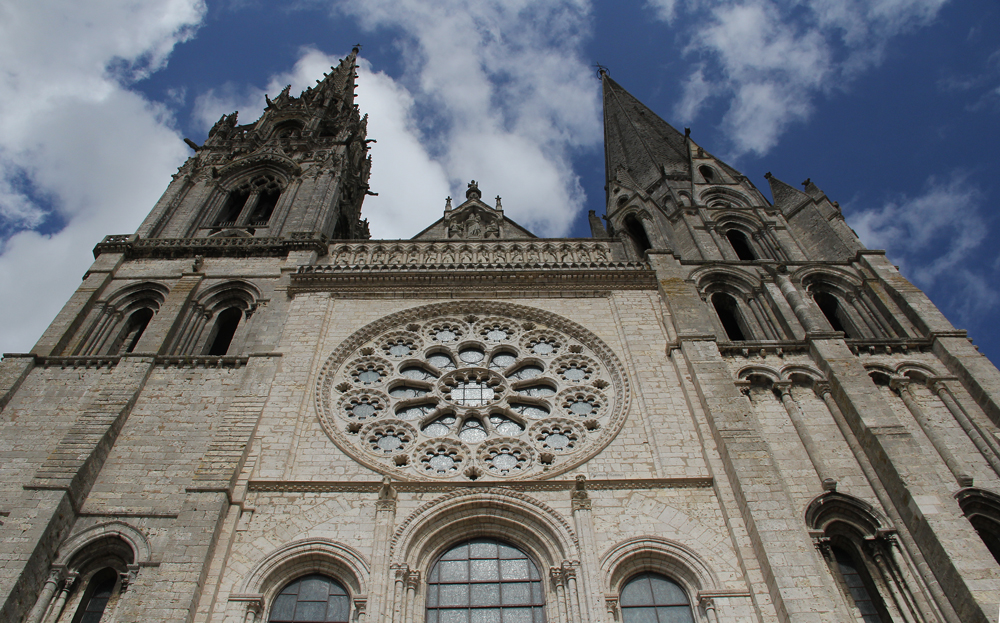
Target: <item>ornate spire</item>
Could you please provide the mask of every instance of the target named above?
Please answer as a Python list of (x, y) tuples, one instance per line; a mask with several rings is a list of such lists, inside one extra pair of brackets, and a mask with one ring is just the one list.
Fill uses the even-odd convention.
[(614, 81), (602, 70), (605, 142), (606, 180), (609, 184), (616, 178), (619, 168), (624, 169), (639, 185), (641, 189), (646, 189), (659, 179), (664, 173), (689, 175), (689, 156), (684, 135), (663, 120)]

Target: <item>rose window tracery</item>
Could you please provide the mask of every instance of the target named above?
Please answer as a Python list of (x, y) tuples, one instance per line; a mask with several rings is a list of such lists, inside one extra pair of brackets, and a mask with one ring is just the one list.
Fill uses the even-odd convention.
[[(627, 401), (627, 382), (614, 355), (595, 335), (554, 315), (515, 305), (494, 306), (480, 304), (479, 312), (434, 314), (439, 304), (402, 312), (375, 323), (351, 337), (331, 356), (321, 376), (317, 399), (322, 425), (341, 448), (366, 465), (401, 480), (418, 478), (501, 479), (552, 476), (582, 463), (610, 441), (623, 422)], [(475, 308), (474, 302), (460, 307)]]

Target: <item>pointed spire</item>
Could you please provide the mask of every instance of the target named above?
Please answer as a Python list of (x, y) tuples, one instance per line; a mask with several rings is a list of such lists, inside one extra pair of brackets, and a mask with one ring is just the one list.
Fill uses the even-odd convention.
[(769, 172), (764, 175), (770, 185), (773, 201), (775, 206), (785, 212), (798, 207), (804, 202), (809, 200), (809, 196), (775, 177)]
[(660, 178), (665, 170), (667, 174), (676, 173), (689, 174), (689, 160), (684, 135), (668, 124), (614, 81), (606, 71), (602, 70), (605, 142), (606, 178), (608, 184), (616, 179), (618, 168), (624, 168), (644, 191)]

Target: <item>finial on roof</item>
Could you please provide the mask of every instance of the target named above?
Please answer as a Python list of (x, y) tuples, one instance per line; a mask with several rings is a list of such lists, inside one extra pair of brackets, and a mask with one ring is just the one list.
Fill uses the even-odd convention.
[(765, 179), (770, 180), (772, 177), (772, 173), (769, 171), (764, 174)]
[(804, 182), (801, 183), (802, 186), (808, 186), (811, 182), (811, 178), (807, 178)]
[(501, 199), (501, 198), (498, 194), (496, 197), (496, 209), (498, 210), (502, 210)]
[(599, 63), (595, 63), (594, 67), (598, 68), (597, 69), (598, 76), (610, 76), (610, 72), (607, 67)]
[(468, 185), (468, 189), (465, 196), (469, 199), (477, 199), (477, 200), (481, 198), (481, 192), (476, 181), (472, 180)]
[(690, 137), (691, 132), (691, 128), (687, 127), (685, 128), (684, 129), (685, 137)]
[(447, 211), (452, 209), (452, 198), (453, 197), (450, 196), (446, 197), (446, 203), (445, 210)]
[(354, 54), (358, 54), (363, 46), (359, 43), (358, 43), (353, 46), (352, 51)]

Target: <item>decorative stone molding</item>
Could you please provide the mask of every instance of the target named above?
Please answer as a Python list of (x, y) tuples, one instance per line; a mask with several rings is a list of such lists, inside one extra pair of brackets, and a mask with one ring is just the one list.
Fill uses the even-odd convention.
[(145, 534), (133, 526), (121, 521), (111, 521), (92, 526), (72, 536), (61, 545), (53, 565), (63, 567), (73, 562), (75, 556), (89, 545), (97, 541), (111, 537), (115, 537), (127, 544), (132, 551), (133, 557), (132, 561), (126, 561), (127, 565), (150, 566), (154, 564), (151, 560), (151, 547)]
[[(345, 492), (376, 493), (381, 485), (379, 481), (360, 482), (356, 481), (274, 481), (252, 480), (247, 484), (250, 492), (327, 493)], [(588, 481), (588, 490), (641, 490), (664, 489), (708, 489), (713, 487), (713, 478), (706, 477), (687, 477), (644, 479), (597, 479)], [(477, 491), (487, 490), (497, 485), (496, 481), (476, 482), (425, 480), (421, 481), (393, 482), (393, 488), (399, 491), (414, 492), (448, 492), (460, 487), (466, 490)], [(519, 491), (568, 491), (574, 488), (575, 482), (566, 480), (525, 480), (504, 481), (504, 488)]]
[(507, 489), (489, 488), (480, 490), (464, 490), (454, 491), (422, 505), (404, 519), (393, 534), (390, 544), (393, 561), (410, 561), (415, 568), (422, 568), (422, 561), (427, 562), (440, 547), (460, 536), (459, 521), (464, 519), (470, 527), (468, 536), (483, 535), (484, 531), (497, 530), (497, 535), (508, 539), (516, 538), (520, 544), (533, 550), (544, 564), (553, 565), (578, 551), (579, 543), (576, 533), (563, 516), (544, 503), (524, 494)]
[(618, 595), (625, 581), (637, 573), (643, 571), (651, 571), (661, 573), (670, 577), (681, 584), (689, 595), (695, 595), (702, 591), (715, 591), (719, 589), (719, 582), (715, 572), (695, 551), (681, 543), (653, 535), (646, 535), (637, 537), (618, 543), (605, 552), (600, 559), (600, 566), (604, 574), (604, 592)]
[(342, 583), (355, 595), (366, 595), (370, 568), (369, 562), (362, 554), (353, 548), (329, 539), (316, 538), (291, 542), (274, 550), (259, 560), (245, 577), (237, 592), (230, 596), (231, 602), (247, 595), (260, 597), (268, 604), (282, 587), (296, 577), (310, 572), (327, 574)]
[(608, 242), (560, 241), (534, 241), (474, 243), (445, 241), (435, 242), (406, 242), (374, 241), (352, 244), (332, 243), (329, 248), (329, 264), (308, 267), (302, 272), (315, 273), (331, 272), (341, 268), (375, 268), (409, 266), (424, 268), (461, 265), (483, 265), (529, 267), (534, 266), (592, 268), (630, 264), (640, 266), (645, 264), (613, 262), (611, 246)]

